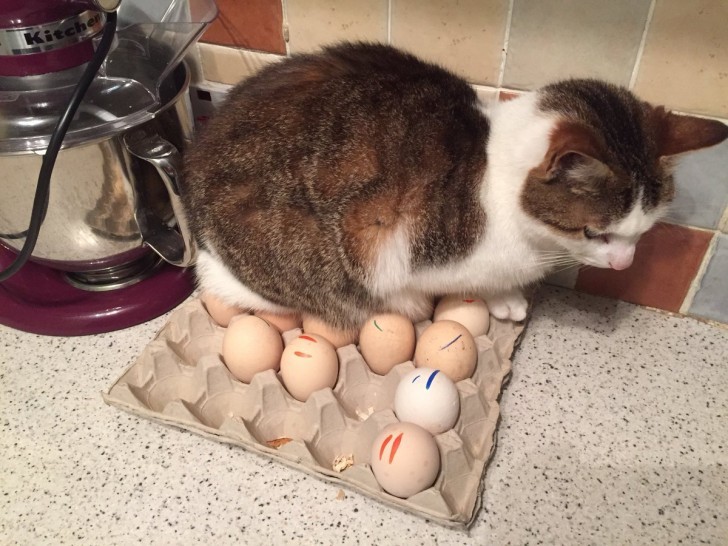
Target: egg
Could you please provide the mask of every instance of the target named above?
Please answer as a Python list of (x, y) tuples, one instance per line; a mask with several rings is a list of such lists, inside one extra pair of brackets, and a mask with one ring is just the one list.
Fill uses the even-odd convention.
[(270, 369), (277, 371), (280, 365), (280, 361), (283, 350), (283, 342), (278, 330), (259, 317), (252, 315), (247, 315), (238, 318), (229, 325), (223, 337), (222, 356), (224, 362), (234, 377), (246, 383), (250, 382), (255, 374)]
[(300, 315), (295, 313), (287, 314), (278, 314), (261, 311), (257, 311), (253, 313), (275, 327), (281, 333), (298, 328), (302, 327), (302, 321)]
[(399, 421), (417, 424), (432, 434), (438, 434), (453, 428), (458, 418), (460, 410), (460, 402), (458, 390), (453, 382), (448, 376), (436, 369), (422, 367), (415, 369), (402, 377), (395, 392), (394, 403), (395, 412)]
[(448, 320), (441, 320), (433, 323), (423, 331), (417, 343), (414, 358), (415, 367), (425, 367), (439, 369), (455, 382), (471, 377), (475, 369), (477, 361), (477, 348), (473, 337), (466, 327), (457, 322)]
[(359, 349), (364, 359), (372, 371), (381, 375), (385, 375), (396, 365), (411, 359), (415, 348), (415, 329), (410, 319), (402, 315), (390, 313), (391, 314), (379, 314), (372, 317), (365, 323), (360, 332), (359, 339)]
[(209, 292), (203, 292), (200, 297), (200, 299), (211, 318), (219, 325), (223, 327), (228, 327), (232, 318), (239, 315), (245, 314), (245, 310), (236, 306), (229, 305), (216, 296)]
[(307, 333), (317, 334), (325, 338), (337, 348), (352, 344), (357, 342), (357, 332), (354, 330), (343, 330), (332, 326), (311, 315), (303, 315), (302, 319), (303, 331)]
[(439, 449), (432, 435), (421, 427), (412, 423), (399, 422), (386, 426), (377, 436), (373, 442), (370, 459), (370, 465), (377, 481), (386, 492), (401, 498), (407, 498), (432, 486), (436, 479), (441, 466)]
[(434, 314), (433, 321), (448, 320), (456, 321), (466, 327), (474, 338), (487, 333), (490, 323), (490, 314), (487, 305), (483, 299), (475, 296), (469, 296), (451, 295), (442, 298), (438, 303), (435, 309)]
[(325, 338), (317, 334), (302, 334), (289, 342), (283, 352), (280, 363), (280, 372), (282, 381), (287, 391), (295, 398), (300, 401), (306, 401), (313, 392), (329, 387), (334, 388), (338, 375), (338, 359), (335, 347)]

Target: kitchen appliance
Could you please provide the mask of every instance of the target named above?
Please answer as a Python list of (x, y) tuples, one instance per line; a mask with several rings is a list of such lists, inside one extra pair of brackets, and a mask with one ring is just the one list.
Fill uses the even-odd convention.
[[(184, 150), (191, 140), (193, 125), (188, 94), (190, 70), (181, 58), (218, 12), (213, 0), (122, 0), (116, 11), (119, 0), (0, 0), (0, 274), (33, 246), (28, 262), (0, 285), (0, 323), (25, 331), (55, 335), (79, 335), (114, 330), (143, 322), (168, 311), (187, 297), (194, 287), (188, 269), (194, 258), (194, 248), (179, 202), (176, 183)], [(70, 118), (66, 109), (84, 81), (84, 72), (102, 59), (93, 58), (95, 49), (107, 46), (110, 52), (88, 79), (85, 95)], [(70, 123), (53, 166), (53, 140), (66, 114)], [(49, 196), (43, 196), (43, 173), (52, 168)], [(103, 31), (115, 18), (117, 32)]]

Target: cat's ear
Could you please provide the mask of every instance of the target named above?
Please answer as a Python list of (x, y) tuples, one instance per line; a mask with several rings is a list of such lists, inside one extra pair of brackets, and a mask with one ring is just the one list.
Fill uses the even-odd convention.
[(715, 145), (728, 138), (728, 126), (720, 121), (701, 118), (685, 115), (678, 115), (668, 111), (661, 107), (648, 106), (650, 118), (656, 134), (655, 138), (658, 149), (658, 155), (662, 157), (675, 155)]
[(581, 186), (585, 191), (594, 181), (611, 175), (611, 171), (604, 161), (599, 140), (589, 128), (577, 123), (566, 122), (557, 125), (551, 135), (548, 151), (540, 168), (543, 178), (550, 181), (569, 180), (569, 185), (577, 189)]

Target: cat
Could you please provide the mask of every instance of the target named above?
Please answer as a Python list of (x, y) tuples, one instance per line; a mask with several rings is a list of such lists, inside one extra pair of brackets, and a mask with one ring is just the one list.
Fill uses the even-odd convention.
[(527, 316), (527, 303), (521, 291), (556, 267), (571, 263), (623, 269), (631, 264), (637, 240), (664, 214), (674, 194), (670, 158), (682, 153), (716, 144), (728, 137), (728, 126), (716, 121), (677, 115), (642, 101), (624, 88), (590, 78), (562, 81), (489, 107), (481, 103), (472, 87), (459, 76), (390, 46), (364, 43), (343, 43), (323, 49), (320, 53), (295, 55), (270, 65), (232, 89), (225, 104), (187, 151), (180, 192), (199, 251), (196, 268), (199, 285), (229, 304), (274, 313), (307, 313), (337, 328), (356, 328), (375, 312), (399, 312), (417, 321), (428, 316), (434, 294), (482, 293), (494, 317), (519, 321)]

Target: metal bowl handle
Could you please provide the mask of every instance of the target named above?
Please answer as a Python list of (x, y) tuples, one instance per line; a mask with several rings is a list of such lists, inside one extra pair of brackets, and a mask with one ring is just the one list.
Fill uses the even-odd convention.
[(182, 160), (181, 155), (175, 146), (157, 134), (151, 134), (138, 130), (124, 135), (124, 142), (127, 149), (132, 155), (153, 165), (156, 169), (166, 188), (175, 217), (178, 229), (168, 225), (147, 209), (137, 200), (135, 214), (144, 243), (171, 264), (182, 267), (193, 265), (196, 254), (196, 245), (189, 229), (185, 212), (180, 199), (178, 180), (181, 175)]

